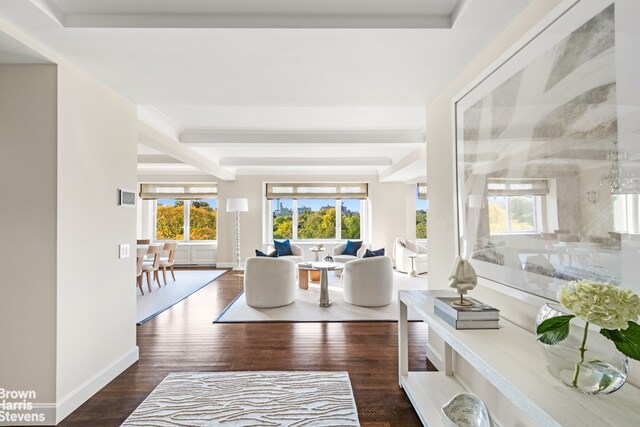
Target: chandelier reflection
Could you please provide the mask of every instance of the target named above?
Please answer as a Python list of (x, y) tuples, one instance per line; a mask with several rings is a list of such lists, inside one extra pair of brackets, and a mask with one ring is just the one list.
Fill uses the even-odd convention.
[(635, 177), (633, 173), (625, 172), (619, 163), (628, 159), (628, 154), (625, 152), (620, 152), (616, 150), (609, 150), (606, 159), (612, 162), (610, 169), (602, 175), (601, 182), (601, 186), (607, 187), (613, 195), (614, 194), (619, 193), (626, 187), (630, 186), (633, 182)]

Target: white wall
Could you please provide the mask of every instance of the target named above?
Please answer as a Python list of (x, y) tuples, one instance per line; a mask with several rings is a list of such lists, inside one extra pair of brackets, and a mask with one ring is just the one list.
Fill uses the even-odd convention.
[[(58, 228), (57, 347), (57, 398), (64, 410), (72, 410), (138, 358), (135, 338), (135, 261), (136, 209), (117, 206), (118, 188), (132, 190), (136, 189), (137, 113), (135, 105), (88, 76), (68, 66), (60, 65), (58, 71)], [(121, 243), (130, 245), (132, 258), (118, 259), (118, 245)]]
[(0, 187), (2, 191), (3, 206), (0, 210), (0, 221), (3, 225), (3, 242), (0, 246), (0, 262), (2, 266), (2, 278), (0, 285), (0, 387), (11, 390), (33, 390), (38, 395), (34, 403), (55, 403), (56, 357), (56, 183), (56, 160), (57, 142), (56, 133), (57, 71), (55, 65), (23, 65), (0, 65)]

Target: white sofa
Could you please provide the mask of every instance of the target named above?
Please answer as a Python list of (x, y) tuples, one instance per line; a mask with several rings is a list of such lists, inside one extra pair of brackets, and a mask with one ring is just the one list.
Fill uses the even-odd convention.
[(259, 308), (269, 308), (278, 307), (290, 304), (295, 301), (296, 285), (296, 264), (290, 260), (283, 258), (257, 257), (251, 257), (246, 260), (244, 276), (244, 288), (246, 301), (249, 306)]
[(383, 306), (391, 303), (393, 294), (393, 267), (391, 258), (387, 256), (377, 256), (351, 261), (345, 264), (342, 280), (345, 301), (350, 304), (369, 307)]
[(358, 259), (361, 259), (364, 255), (367, 249), (370, 249), (371, 245), (363, 242), (361, 246), (358, 250), (356, 256), (348, 255), (344, 255), (343, 253), (346, 246), (346, 242), (340, 244), (333, 248), (332, 252), (332, 256), (335, 262), (345, 263), (351, 261)]
[(396, 270), (400, 272), (407, 273), (412, 272), (412, 260), (409, 256), (417, 256), (417, 258), (413, 261), (417, 274), (427, 273), (428, 269), (428, 259), (427, 248), (412, 241), (398, 238), (394, 244), (395, 252)]
[[(297, 264), (303, 261), (302, 248), (296, 244), (290, 243), (292, 255), (280, 256), (279, 254), (278, 258), (289, 260)], [(267, 254), (273, 252), (275, 249), (274, 243), (268, 244)]]

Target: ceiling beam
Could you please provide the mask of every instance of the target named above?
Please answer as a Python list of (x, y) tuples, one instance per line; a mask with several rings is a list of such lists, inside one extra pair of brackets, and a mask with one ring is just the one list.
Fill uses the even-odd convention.
[(388, 166), (392, 164), (392, 159), (387, 157), (291, 157), (224, 157), (220, 159), (220, 166), (234, 166), (238, 167), (255, 166), (273, 166), (277, 167), (298, 166), (343, 166), (347, 167), (352, 166)]
[(338, 13), (330, 14), (278, 13), (200, 13), (178, 14), (141, 13), (137, 14), (65, 14), (63, 21), (65, 27), (72, 28), (213, 28), (266, 29), (270, 28), (291, 29), (450, 29), (453, 21), (453, 15), (419, 14), (342, 14)]
[(171, 164), (182, 163), (182, 162), (170, 156), (162, 154), (147, 154), (143, 155), (137, 155), (137, 164)]
[(227, 130), (205, 129), (185, 129), (180, 136), (180, 140), (183, 144), (204, 146), (219, 145), (252, 144), (259, 145), (270, 144), (362, 144), (402, 144), (417, 145), (424, 144), (425, 137), (423, 129), (407, 130), (317, 130), (293, 131), (255, 130)]
[(139, 142), (142, 144), (161, 152), (181, 162), (192, 166), (206, 173), (216, 177), (222, 180), (229, 181), (235, 180), (235, 175), (221, 166), (175, 140), (142, 121), (138, 121)]
[[(426, 175), (426, 143), (423, 146), (413, 151), (401, 159), (385, 170), (380, 172), (379, 179), (381, 182), (400, 181), (409, 181)], [(407, 178), (407, 173), (412, 176), (408, 177)]]

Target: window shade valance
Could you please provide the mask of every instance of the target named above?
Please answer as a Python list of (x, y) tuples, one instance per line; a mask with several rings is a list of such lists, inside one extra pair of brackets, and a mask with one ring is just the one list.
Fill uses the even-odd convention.
[(418, 183), (417, 186), (418, 198), (421, 200), (426, 200), (427, 198), (427, 184), (425, 183)]
[(333, 199), (364, 199), (368, 198), (368, 184), (364, 183), (332, 183), (328, 184), (316, 183), (297, 184), (287, 183), (267, 183), (266, 196), (268, 200), (277, 199), (320, 199), (324, 198)]
[(169, 199), (208, 199), (217, 198), (217, 184), (141, 184), (140, 197), (146, 200)]
[(489, 196), (507, 196), (530, 195), (543, 196), (549, 193), (549, 187), (548, 180), (517, 180), (495, 179), (489, 179), (487, 183), (488, 193)]

